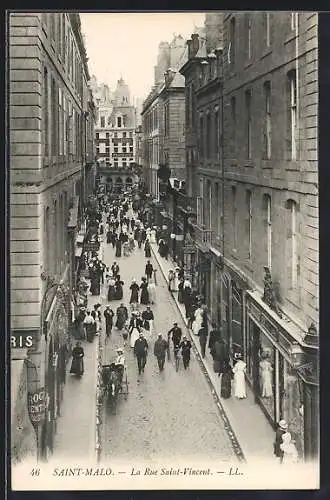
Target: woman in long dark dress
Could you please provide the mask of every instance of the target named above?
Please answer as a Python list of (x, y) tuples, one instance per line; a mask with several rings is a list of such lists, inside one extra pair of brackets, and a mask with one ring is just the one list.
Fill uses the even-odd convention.
[(112, 275), (110, 276), (108, 280), (108, 296), (107, 298), (109, 302), (113, 300), (115, 300), (115, 286), (116, 282)]
[(149, 297), (148, 286), (146, 278), (142, 278), (142, 282), (140, 286), (141, 291), (140, 302), (140, 303), (145, 305), (149, 304)]
[(147, 258), (151, 258), (151, 249), (149, 240), (146, 240), (144, 248), (145, 253), (145, 257)]
[(84, 365), (83, 360), (84, 354), (84, 350), (81, 346), (81, 343), (78, 341), (72, 351), (72, 361), (70, 371), (71, 374), (76, 374), (74, 375), (81, 376), (84, 372)]
[(226, 360), (223, 365), (223, 371), (221, 379), (221, 397), (228, 399), (231, 395), (231, 390), (233, 374), (232, 369), (230, 365), (229, 360)]
[(184, 289), (183, 291), (184, 280), (185, 279), (181, 278), (178, 285), (178, 302), (181, 304), (185, 303), (184, 302)]
[(122, 253), (122, 242), (119, 238), (116, 242), (115, 247), (116, 245), (116, 251), (115, 256), (117, 257), (121, 257)]
[(138, 302), (138, 296), (139, 286), (134, 279), (133, 281), (132, 279), (132, 283), (130, 287), (131, 293), (130, 304), (137, 304)]
[(124, 283), (121, 279), (120, 281), (120, 277), (118, 274), (115, 286), (115, 300), (121, 300), (123, 297), (123, 287)]

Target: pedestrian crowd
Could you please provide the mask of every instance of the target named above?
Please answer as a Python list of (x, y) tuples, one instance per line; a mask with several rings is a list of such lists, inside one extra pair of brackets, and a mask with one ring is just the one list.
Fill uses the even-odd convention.
[[(160, 228), (147, 222), (144, 211), (133, 212), (133, 216), (129, 217), (128, 212), (132, 205), (129, 197), (122, 197), (111, 203), (102, 203), (96, 208), (88, 210), (86, 215), (88, 228), (86, 241), (97, 247), (103, 236), (106, 244), (112, 245), (115, 250), (115, 258), (129, 257), (136, 249), (143, 249), (146, 260), (144, 275), (139, 280), (135, 278), (128, 285), (130, 296), (128, 307), (123, 302), (115, 309), (112, 304), (123, 299), (123, 288), (125, 284), (121, 278), (118, 260), (114, 261), (110, 267), (105, 264), (97, 250), (85, 251), (80, 259), (79, 276), (76, 297), (76, 303), (79, 310), (74, 322), (77, 344), (73, 352), (73, 360), (71, 373), (75, 373), (76, 367), (81, 363), (81, 375), (83, 372), (83, 350), (81, 340), (92, 342), (101, 329), (101, 305), (98, 303), (88, 310), (88, 295), (101, 295), (101, 284), (106, 288), (106, 298), (108, 302), (103, 313), (105, 324), (106, 339), (111, 337), (113, 325), (121, 332), (124, 347), (128, 344), (132, 349), (136, 358), (139, 375), (143, 374), (147, 360), (150, 342), (154, 328), (154, 314), (150, 306), (156, 304), (156, 272), (151, 261), (151, 244), (157, 244), (159, 255), (168, 260), (169, 245)], [(207, 346), (213, 361), (213, 368), (220, 378), (221, 397), (227, 399), (231, 397), (232, 391), (237, 399), (246, 399), (246, 384), (245, 380), (246, 364), (241, 351), (237, 350), (231, 354), (221, 328), (213, 322), (210, 329), (207, 312), (203, 299), (193, 287), (183, 265), (178, 265), (168, 273), (168, 289), (171, 294), (176, 293), (178, 302), (184, 306), (188, 327), (193, 335), (198, 337), (202, 358), (205, 358)], [(189, 367), (192, 345), (176, 322), (164, 338), (160, 332), (154, 344), (153, 353), (157, 360), (159, 372), (163, 372), (166, 358), (171, 360), (171, 343), (175, 358), (181, 353), (184, 370)], [(275, 435), (274, 453), (280, 463), (295, 463), (298, 459), (297, 451), (286, 422), (281, 420)], [(114, 365), (121, 369), (121, 376), (126, 367), (124, 349), (119, 347)], [(263, 388), (265, 395), (270, 389), (265, 381)], [(264, 369), (265, 376), (272, 371)], [(145, 306), (144, 310), (140, 311), (140, 305)], [(265, 365), (268, 360), (263, 359)]]

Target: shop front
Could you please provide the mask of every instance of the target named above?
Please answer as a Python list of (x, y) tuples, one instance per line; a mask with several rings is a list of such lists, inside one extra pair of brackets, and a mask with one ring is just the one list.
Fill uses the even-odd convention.
[(204, 251), (198, 248), (197, 255), (197, 288), (198, 292), (203, 298), (204, 302), (210, 312), (211, 306), (211, 256), (208, 250)]
[(230, 350), (233, 359), (238, 352), (244, 355), (244, 300), (246, 285), (241, 278), (228, 267), (224, 266), (220, 254), (213, 256), (213, 261), (211, 277), (212, 281), (212, 319), (219, 327), (221, 326), (223, 336)]
[(61, 406), (63, 395), (63, 390), (66, 379), (66, 365), (70, 354), (71, 348), (69, 333), (68, 311), (66, 309), (66, 297), (61, 295), (56, 295), (45, 321), (44, 329), (47, 341), (46, 358), (45, 383), (46, 393), (46, 419), (42, 431), (42, 454), (45, 459), (49, 454), (53, 452), (54, 441), (57, 425), (57, 419), (61, 414)]
[[(303, 348), (303, 343), (298, 342), (299, 331), (290, 327), (290, 331), (283, 325), (284, 321), (276, 318), (276, 314), (269, 309), (257, 296), (257, 292), (248, 291), (246, 295), (247, 307), (245, 349), (247, 366), (247, 377), (253, 389), (256, 401), (260, 406), (268, 419), (275, 428), (277, 423), (282, 419), (286, 420), (300, 455), (304, 456), (308, 452), (305, 447), (306, 435), (306, 424), (304, 420), (305, 394), (304, 382), (299, 373), (299, 368), (306, 363), (306, 354)], [(309, 422), (308, 427), (312, 426)]]

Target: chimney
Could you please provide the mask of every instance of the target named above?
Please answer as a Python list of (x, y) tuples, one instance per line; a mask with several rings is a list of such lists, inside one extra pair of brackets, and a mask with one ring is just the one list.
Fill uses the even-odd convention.
[(189, 39), (187, 40), (188, 52), (188, 59), (191, 59), (193, 57), (192, 52), (193, 52), (192, 41), (193, 40)]
[(199, 35), (197, 34), (192, 34), (191, 36), (192, 42), (192, 46), (193, 50), (192, 57), (196, 56), (197, 53), (199, 49)]

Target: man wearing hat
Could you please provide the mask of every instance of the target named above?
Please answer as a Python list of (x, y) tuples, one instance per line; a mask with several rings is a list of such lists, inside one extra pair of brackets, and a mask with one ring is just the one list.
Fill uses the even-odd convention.
[(138, 369), (139, 373), (144, 372), (144, 368), (146, 364), (147, 355), (148, 349), (148, 344), (145, 338), (144, 337), (142, 332), (141, 332), (134, 345), (134, 353), (137, 358)]
[(283, 441), (282, 436), (287, 432), (288, 426), (287, 422), (283, 419), (279, 421), (278, 427), (276, 431), (275, 437), (274, 448), (274, 455), (279, 459), (280, 463), (282, 463), (284, 454), (283, 450), (281, 448), (282, 443), (283, 445)]
[(180, 345), (181, 350), (183, 363), (185, 370), (189, 366), (190, 360), (190, 351), (192, 346), (190, 341), (188, 340), (186, 336), (183, 336), (183, 339)]
[(172, 329), (169, 330), (168, 335), (168, 343), (172, 338), (173, 345), (174, 347), (179, 346), (181, 341), (182, 335), (182, 331), (180, 327), (177, 326), (179, 325), (175, 322), (173, 325)]
[(164, 338), (163, 340), (162, 334), (159, 334), (154, 346), (154, 354), (157, 359), (158, 364), (159, 368), (159, 372), (163, 371), (164, 367), (165, 360), (165, 356), (168, 349), (168, 343)]
[(126, 367), (126, 360), (124, 354), (124, 349), (120, 347), (116, 349), (117, 355), (115, 362), (114, 362), (118, 373), (120, 382), (121, 382), (123, 378), (123, 374)]

